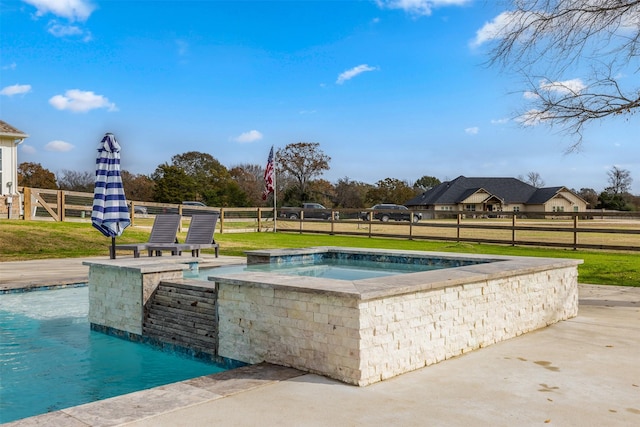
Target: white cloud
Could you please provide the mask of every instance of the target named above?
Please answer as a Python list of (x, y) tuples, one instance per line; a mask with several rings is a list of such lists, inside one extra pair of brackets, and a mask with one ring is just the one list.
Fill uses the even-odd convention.
[(539, 97), (539, 95), (533, 92), (529, 91), (525, 91), (522, 96), (526, 99), (531, 100), (538, 99)]
[(473, 46), (478, 46), (488, 41), (498, 38), (503, 32), (507, 26), (508, 22), (512, 19), (513, 12), (503, 12), (497, 16), (491, 21), (486, 23), (476, 32), (476, 36), (472, 43)]
[(540, 89), (551, 92), (556, 92), (562, 94), (577, 94), (584, 90), (586, 86), (581, 79), (578, 78), (570, 80), (551, 82), (544, 80), (540, 82)]
[(249, 143), (257, 141), (262, 139), (264, 135), (260, 132), (256, 130), (250, 130), (252, 131), (242, 133), (242, 134), (235, 138), (233, 139), (237, 142), (244, 143)]
[(499, 119), (492, 119), (490, 122), (490, 123), (495, 125), (504, 124), (509, 122), (509, 119), (507, 118), (501, 118)]
[(22, 143), (20, 146), (21, 151), (26, 154), (34, 154), (38, 151), (33, 146)]
[(70, 25), (60, 24), (54, 20), (49, 22), (47, 27), (47, 31), (54, 36), (59, 38), (64, 37), (74, 37), (81, 38), (84, 42), (92, 40), (92, 34), (88, 31), (86, 31), (80, 27), (75, 25)]
[(36, 16), (43, 16), (49, 13), (61, 17), (68, 19), (70, 21), (86, 21), (95, 9), (95, 6), (88, 0), (22, 0), (25, 2), (37, 8)]
[(524, 126), (535, 126), (539, 124), (543, 121), (552, 117), (550, 114), (536, 109), (531, 109), (517, 118), (516, 121), (520, 123)]
[(65, 95), (54, 95), (48, 102), (55, 108), (61, 110), (69, 110), (75, 112), (86, 112), (92, 110), (92, 109), (105, 108), (109, 111), (117, 111), (117, 107), (104, 96), (95, 94), (91, 91), (83, 91), (76, 89), (65, 91)]
[(14, 84), (16, 85), (7, 86), (3, 88), (0, 92), (0, 95), (11, 96), (19, 94), (23, 94), (27, 93), (31, 91), (31, 85), (26, 85)]
[(474, 48), (486, 42), (501, 38), (504, 34), (508, 34), (516, 27), (526, 27), (528, 22), (540, 17), (540, 14), (507, 11), (500, 14), (491, 21), (486, 23), (476, 32), (476, 36), (471, 44)]
[(364, 72), (374, 71), (378, 69), (377, 67), (372, 67), (366, 64), (361, 64), (340, 74), (335, 82), (338, 84), (343, 84), (344, 82), (349, 80)]
[(10, 64), (2, 67), (3, 70), (15, 70), (17, 66), (18, 65), (14, 62)]
[(47, 151), (62, 152), (67, 152), (73, 149), (75, 146), (71, 144), (64, 141), (58, 140), (53, 140), (55, 141), (51, 141), (45, 145), (44, 149)]
[(469, 134), (470, 135), (475, 135), (479, 133), (479, 127), (470, 127), (465, 129), (465, 133)]
[(470, 0), (376, 0), (377, 5), (381, 8), (392, 9), (400, 9), (412, 14), (426, 16), (431, 15), (433, 9), (438, 7), (449, 6), (459, 6), (470, 2)]

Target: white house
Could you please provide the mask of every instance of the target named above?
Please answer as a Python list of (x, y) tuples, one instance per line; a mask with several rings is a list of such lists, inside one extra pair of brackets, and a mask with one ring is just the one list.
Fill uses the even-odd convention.
[(0, 119), (0, 196), (0, 216), (5, 217), (18, 217), (19, 211), (21, 205), (18, 192), (18, 177), (17, 173), (18, 165), (17, 155), (18, 145), (21, 144), (28, 135), (5, 122)]

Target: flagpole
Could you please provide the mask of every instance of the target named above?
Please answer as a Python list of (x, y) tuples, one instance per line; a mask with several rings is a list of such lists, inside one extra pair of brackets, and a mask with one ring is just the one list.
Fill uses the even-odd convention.
[(273, 160), (273, 195), (274, 217), (274, 227), (273, 232), (275, 233), (277, 230), (277, 196), (276, 165), (276, 154), (274, 151)]

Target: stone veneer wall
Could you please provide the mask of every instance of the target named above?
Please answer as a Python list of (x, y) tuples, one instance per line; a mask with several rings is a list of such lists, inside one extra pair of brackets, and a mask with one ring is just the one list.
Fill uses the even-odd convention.
[(360, 376), (359, 323), (358, 301), (354, 298), (344, 298), (318, 293), (310, 293), (247, 285), (232, 285), (218, 283), (218, 306), (219, 324), (218, 355), (250, 363), (269, 362), (330, 376), (349, 383), (354, 383), (353, 378)]
[(134, 267), (130, 268), (94, 263), (89, 263), (89, 301), (90, 307), (88, 319), (90, 323), (121, 331), (142, 335), (142, 327), (144, 319), (144, 306), (152, 295), (161, 280), (173, 280), (182, 279), (183, 274), (181, 265), (170, 271), (155, 271), (145, 272), (144, 269)]
[(349, 383), (363, 386), (407, 372), (576, 316), (578, 308), (577, 267), (573, 266), (465, 284), (424, 290), (406, 294), (368, 300), (319, 292), (308, 292), (264, 285), (218, 283), (219, 355), (250, 363), (265, 361), (325, 375)]

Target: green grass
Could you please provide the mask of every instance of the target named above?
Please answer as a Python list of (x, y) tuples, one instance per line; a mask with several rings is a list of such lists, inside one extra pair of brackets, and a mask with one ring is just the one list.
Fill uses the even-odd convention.
[[(640, 287), (640, 254), (627, 252), (581, 251), (527, 247), (517, 247), (483, 244), (460, 244), (444, 242), (419, 241), (385, 238), (373, 238), (349, 236), (335, 236), (319, 234), (275, 233), (263, 232), (261, 233), (228, 233), (216, 235), (216, 240), (220, 245), (220, 254), (226, 255), (244, 256), (244, 251), (258, 249), (318, 246), (348, 246), (368, 248), (399, 249), (498, 255), (508, 255), (583, 259), (585, 263), (579, 266), (579, 282), (584, 283)], [(0, 261), (97, 256), (107, 255), (110, 239), (103, 236), (88, 223), (0, 220)], [(130, 227), (117, 239), (118, 243), (145, 242), (148, 238), (150, 228)], [(183, 241), (186, 233), (182, 232), (178, 238)]]

